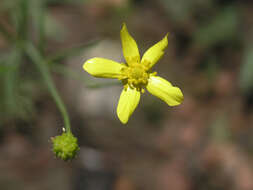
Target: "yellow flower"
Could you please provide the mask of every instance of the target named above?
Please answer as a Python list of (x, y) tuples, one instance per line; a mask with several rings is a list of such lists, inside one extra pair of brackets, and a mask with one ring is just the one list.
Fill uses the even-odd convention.
[(151, 69), (164, 54), (164, 50), (168, 44), (167, 35), (160, 41), (154, 45), (146, 51), (141, 60), (138, 47), (133, 37), (129, 34), (125, 22), (120, 32), (122, 44), (123, 54), (125, 58), (126, 62), (125, 64), (102, 58), (95, 57), (86, 61), (83, 66), (84, 70), (90, 74), (96, 77), (109, 78), (113, 78), (121, 80), (124, 86), (124, 88), (121, 93), (118, 103), (117, 112), (118, 117), (122, 123), (126, 124), (139, 103), (141, 92), (143, 93), (145, 87), (152, 95), (156, 96), (167, 103), (170, 106), (175, 106), (180, 104), (183, 100), (183, 95), (181, 91), (178, 87), (174, 87), (171, 83), (160, 77), (156, 76), (156, 72), (151, 73)]

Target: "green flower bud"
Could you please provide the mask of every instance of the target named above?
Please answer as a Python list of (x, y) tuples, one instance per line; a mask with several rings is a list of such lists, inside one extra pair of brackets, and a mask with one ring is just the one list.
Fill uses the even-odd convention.
[(77, 138), (73, 136), (74, 135), (70, 132), (64, 132), (62, 135), (58, 136), (52, 138), (53, 148), (53, 152), (55, 153), (56, 157), (60, 158), (65, 161), (70, 160), (72, 160), (76, 155), (79, 150), (78, 141), (77, 143)]

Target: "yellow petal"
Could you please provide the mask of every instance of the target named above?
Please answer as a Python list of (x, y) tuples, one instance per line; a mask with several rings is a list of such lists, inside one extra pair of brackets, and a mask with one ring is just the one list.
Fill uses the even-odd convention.
[(117, 112), (118, 117), (123, 124), (125, 124), (128, 122), (129, 118), (132, 114), (136, 108), (139, 102), (140, 98), (140, 92), (134, 89), (131, 89), (129, 86), (127, 89), (123, 89), (118, 103)]
[(137, 44), (136, 43), (132, 36), (130, 35), (128, 31), (125, 23), (123, 23), (123, 26), (120, 32), (121, 39), (122, 43), (122, 46), (123, 54), (128, 65), (131, 65), (131, 63), (138, 62), (139, 64), (140, 60), (140, 56)]
[(144, 54), (142, 58), (141, 63), (144, 64), (150, 68), (154, 66), (158, 60), (162, 57), (164, 53), (164, 49), (166, 48), (168, 44), (168, 38), (167, 40), (168, 33), (163, 39), (148, 49)]
[(164, 101), (170, 106), (174, 106), (178, 105), (182, 102), (184, 98), (182, 93), (180, 89), (177, 87), (172, 86), (171, 83), (164, 79), (160, 77), (154, 76), (150, 77), (150, 78), (146, 87), (149, 92), (153, 95), (159, 98)]
[(87, 60), (84, 64), (82, 68), (90, 74), (96, 77), (111, 78), (118, 78), (121, 74), (121, 69), (126, 66), (124, 65), (111, 60), (102, 58), (96, 58), (98, 57)]

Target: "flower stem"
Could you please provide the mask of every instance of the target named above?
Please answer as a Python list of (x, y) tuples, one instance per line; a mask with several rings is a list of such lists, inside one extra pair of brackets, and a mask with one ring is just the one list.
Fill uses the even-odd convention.
[(47, 63), (43, 58), (40, 53), (34, 46), (34, 45), (28, 42), (25, 46), (25, 50), (28, 55), (38, 68), (41, 73), (42, 77), (44, 80), (48, 88), (48, 89), (52, 96), (58, 108), (61, 113), (64, 120), (64, 127), (65, 127), (67, 132), (70, 133), (71, 133), (71, 129), (69, 116), (67, 112), (66, 108), (61, 98), (58, 93), (50, 74), (50, 72), (48, 68)]

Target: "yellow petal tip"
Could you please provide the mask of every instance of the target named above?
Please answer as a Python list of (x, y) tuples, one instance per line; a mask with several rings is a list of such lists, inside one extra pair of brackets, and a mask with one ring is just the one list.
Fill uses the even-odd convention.
[(164, 48), (167, 47), (168, 43), (168, 37), (169, 33), (167, 33), (164, 38), (163, 40), (164, 42)]
[(152, 76), (154, 77), (151, 77), (147, 86), (147, 90), (153, 95), (156, 96), (165, 102), (170, 106), (176, 106), (182, 103), (182, 102), (184, 98), (182, 91), (178, 87), (172, 86), (172, 84), (166, 80), (162, 78), (157, 76)]
[(84, 70), (90, 74), (92, 74), (93, 67), (92, 67), (94, 62), (93, 61), (97, 58), (94, 58), (90, 59), (84, 62), (83, 67)]
[(177, 93), (176, 100), (173, 104), (172, 102), (170, 106), (177, 106), (181, 104), (183, 102), (184, 98), (183, 94), (180, 88), (176, 87), (173, 88), (176, 88), (178, 92)]
[(126, 28), (126, 23), (124, 21), (122, 24), (122, 29), (125, 28)]
[(121, 113), (120, 115), (120, 111), (118, 108), (117, 113), (118, 118), (122, 124), (126, 124), (128, 122), (129, 118), (128, 117), (124, 117), (126, 116)]
[(128, 33), (127, 27), (125, 22), (124, 24), (123, 22), (122, 27), (120, 32), (122, 35), (123, 32), (127, 32)]
[(128, 120), (124, 120), (119, 118), (120, 122), (125, 125), (126, 123), (127, 125)]
[(117, 115), (120, 121), (124, 124), (126, 124), (128, 121), (130, 117), (136, 108), (139, 102), (140, 98), (140, 92), (135, 89), (131, 89), (129, 86), (127, 89), (123, 89), (120, 96), (118, 103), (117, 110)]
[(83, 68), (87, 73), (88, 71), (88, 63), (89, 59), (88, 61), (84, 62), (83, 67)]

